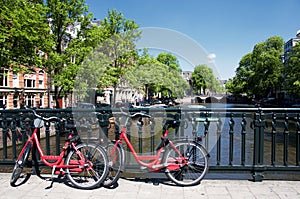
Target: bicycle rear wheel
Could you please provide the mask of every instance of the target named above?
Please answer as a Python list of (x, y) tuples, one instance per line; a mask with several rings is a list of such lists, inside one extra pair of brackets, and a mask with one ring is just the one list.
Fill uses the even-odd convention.
[[(83, 155), (86, 159), (86, 168), (84, 168), (74, 171), (71, 169), (66, 169), (66, 175), (68, 179), (75, 187), (83, 189), (92, 189), (100, 186), (105, 179), (107, 175), (108, 171), (108, 158), (105, 150), (100, 146), (89, 144), (81, 144), (76, 147)], [(79, 161), (80, 159), (78, 155), (75, 150), (71, 150), (68, 155), (65, 161), (65, 165), (79, 165)], [(89, 162), (91, 162), (93, 166), (90, 169)]]
[(30, 142), (28, 141), (22, 149), (17, 159), (14, 167), (12, 173), (10, 181), (10, 185), (14, 187), (23, 184), (28, 180), (32, 173), (24, 172), (23, 168), (27, 166), (28, 160), (29, 155), (32, 147), (32, 142)]
[(168, 166), (165, 172), (168, 178), (176, 184), (182, 186), (190, 186), (194, 185), (199, 184), (204, 177), (208, 170), (208, 155), (205, 149), (199, 144), (195, 142), (191, 141), (184, 141), (186, 140), (174, 143), (174, 147), (170, 146), (166, 152), (165, 162)]
[(121, 175), (122, 171), (122, 164), (123, 154), (121, 150), (122, 150), (119, 146), (115, 146), (115, 144), (109, 143), (105, 148), (107, 152), (109, 161), (108, 174), (108, 175), (103, 184), (104, 187), (110, 187), (116, 184)]

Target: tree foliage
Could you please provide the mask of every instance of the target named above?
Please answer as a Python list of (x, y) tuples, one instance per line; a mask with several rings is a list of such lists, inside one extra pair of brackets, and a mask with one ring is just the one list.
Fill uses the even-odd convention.
[(282, 38), (278, 36), (274, 36), (269, 38), (265, 41), (259, 43), (254, 46), (253, 51), (247, 54), (242, 58), (236, 71), (236, 76), (227, 85), (227, 89), (234, 94), (238, 94), (245, 93), (249, 96), (254, 96), (257, 98), (265, 97), (273, 94), (271, 93), (276, 93), (277, 86), (283, 80), (283, 76), (282, 72), (284, 68), (282, 63), (281, 56), (283, 52), (283, 48), (284, 42)]
[(221, 91), (221, 86), (219, 82), (214, 75), (212, 69), (203, 64), (204, 65), (199, 65), (195, 67), (193, 72), (192, 75), (193, 88), (195, 93), (200, 94), (206, 94), (206, 91), (208, 91), (212, 93), (216, 93), (220, 91)]
[(181, 70), (179, 68), (179, 62), (176, 56), (173, 55), (169, 53), (161, 53), (157, 56), (157, 60), (162, 63), (166, 65), (171, 69), (174, 70), (179, 70), (177, 71)]
[(248, 87), (252, 86), (248, 84), (249, 81), (252, 77), (254, 73), (252, 69), (252, 52), (251, 52), (242, 57), (241, 61), (239, 62), (239, 66), (236, 70), (236, 75), (233, 79), (228, 81), (226, 84), (226, 89), (232, 93), (232, 94), (238, 96), (236, 95), (247, 93), (249, 94), (252, 95), (251, 89)]
[(292, 48), (292, 52), (289, 55), (287, 62), (287, 67), (285, 68), (286, 80), (286, 88), (289, 94), (290, 94), (295, 97), (299, 97), (300, 95), (300, 79), (299, 81), (300, 73), (300, 43), (298, 43)]
[(88, 8), (85, 4), (85, 0), (67, 0), (63, 1), (57, 0), (46, 0), (47, 12), (47, 16), (50, 21), (51, 33), (55, 44), (51, 51), (49, 51), (48, 71), (51, 75), (53, 79), (53, 83), (55, 87), (54, 92), (54, 97), (57, 102), (56, 105), (59, 106), (58, 100), (69, 93), (73, 92), (75, 78), (79, 68), (84, 59), (91, 51), (95, 45), (96, 37), (97, 39), (99, 35), (97, 27), (91, 27), (90, 20), (93, 16), (87, 12)]
[(184, 95), (184, 91), (189, 87), (182, 77), (179, 71), (165, 64), (160, 62), (157, 58), (152, 57), (149, 55), (147, 50), (144, 50), (137, 62), (137, 66), (128, 71), (125, 75), (125, 79), (133, 89), (135, 88), (148, 97), (149, 91), (151, 91), (154, 93), (160, 93), (164, 96), (173, 97), (181, 97)]
[(15, 70), (25, 69), (21, 66), (37, 66), (42, 68), (45, 60), (44, 53), (45, 52), (49, 51), (52, 45), (50, 31), (47, 21), (46, 14), (46, 8), (40, 1), (18, 0), (5, 0), (0, 3), (1, 10), (0, 15), (0, 46), (1, 50), (0, 59), (0, 66), (6, 68), (12, 68)]
[[(108, 16), (101, 21), (101, 29), (102, 27), (104, 41), (100, 42), (98, 50), (109, 60), (109, 65), (105, 65), (106, 69), (104, 73), (101, 77), (99, 81), (99, 87), (112, 86), (114, 89), (114, 93), (116, 93), (116, 88), (118, 84), (127, 70), (135, 65), (135, 61), (137, 56), (137, 52), (135, 48), (135, 42), (139, 37), (141, 32), (138, 29), (139, 26), (132, 20), (126, 19), (123, 14), (115, 10), (110, 10), (112, 11), (108, 11)], [(113, 103), (116, 101), (116, 95), (114, 95)]]

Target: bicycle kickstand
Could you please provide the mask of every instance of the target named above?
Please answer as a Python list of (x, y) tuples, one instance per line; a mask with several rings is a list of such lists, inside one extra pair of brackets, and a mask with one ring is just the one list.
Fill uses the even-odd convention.
[(51, 178), (52, 182), (53, 181), (54, 175), (56, 169), (56, 165), (54, 165), (52, 169)]

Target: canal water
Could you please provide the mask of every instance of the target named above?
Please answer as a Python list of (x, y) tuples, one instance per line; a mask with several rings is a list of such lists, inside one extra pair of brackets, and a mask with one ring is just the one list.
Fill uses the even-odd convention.
[[(230, 118), (221, 118), (222, 123), (220, 136), (217, 136), (217, 124), (212, 122), (210, 123), (209, 130), (208, 134), (206, 135), (207, 139), (205, 139), (204, 135), (205, 127), (203, 122), (197, 125), (197, 135), (204, 137), (203, 145), (207, 146), (207, 148), (211, 155), (210, 162), (211, 166), (216, 164), (217, 150), (217, 141), (221, 141), (221, 165), (229, 165), (230, 137)], [(242, 124), (243, 120), (242, 118), (234, 117), (233, 140), (233, 158), (232, 165), (241, 165), (242, 163), (241, 157), (242, 155), (241, 147), (242, 143)], [(284, 165), (284, 120), (279, 118), (276, 125), (275, 148), (276, 148), (275, 155), (275, 165)], [(246, 117), (246, 129), (245, 133), (246, 138), (245, 155), (245, 164), (249, 165), (253, 164), (254, 135), (253, 122), (253, 116), (251, 117)], [(296, 165), (296, 122), (290, 119), (289, 123), (288, 146), (288, 165)], [(266, 119), (266, 126), (264, 129), (264, 164), (271, 165), (272, 147), (272, 119)], [(252, 108), (254, 105), (236, 104), (213, 104), (214, 108), (222, 107), (229, 108)], [(265, 113), (264, 115), (271, 114), (273, 113)], [(192, 131), (189, 128), (188, 132)], [(207, 144), (204, 142), (208, 140)]]

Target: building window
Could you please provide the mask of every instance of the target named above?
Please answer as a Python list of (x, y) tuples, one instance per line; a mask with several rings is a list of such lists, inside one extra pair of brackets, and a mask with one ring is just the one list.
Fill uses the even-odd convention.
[(13, 106), (14, 108), (18, 108), (19, 96), (18, 95), (14, 95), (13, 102)]
[(27, 97), (26, 95), (25, 102), (26, 106), (30, 107), (34, 107), (34, 96), (32, 95), (28, 95)]
[(25, 87), (30, 88), (34, 88), (35, 86), (35, 80), (33, 79), (26, 79), (24, 80), (25, 86)]
[(13, 87), (16, 87), (14, 88), (19, 87), (19, 84), (18, 75), (14, 73), (12, 77), (13, 81)]
[(0, 110), (3, 109), (7, 108), (6, 107), (7, 101), (7, 96), (5, 95), (1, 95), (0, 98)]
[(42, 70), (39, 71), (39, 76), (38, 87), (40, 88), (44, 88), (44, 71)]
[(39, 80), (39, 88), (44, 88), (43, 80)]
[(44, 102), (43, 101), (43, 95), (40, 95), (40, 97), (38, 107), (39, 108), (43, 107)]
[(0, 70), (0, 86), (8, 86), (8, 74), (6, 70)]

